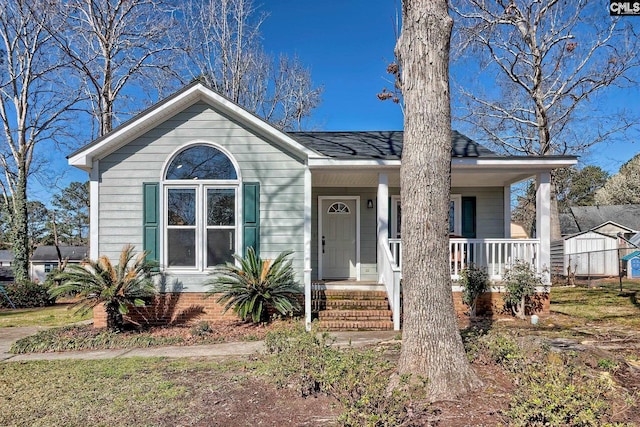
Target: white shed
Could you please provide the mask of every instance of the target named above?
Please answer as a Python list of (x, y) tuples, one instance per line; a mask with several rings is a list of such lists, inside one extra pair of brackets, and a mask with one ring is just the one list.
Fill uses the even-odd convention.
[(587, 231), (563, 237), (564, 255), (563, 271), (567, 273), (569, 265), (571, 268), (571, 272), (578, 276), (618, 276), (619, 272), (619, 263), (617, 237), (594, 231)]

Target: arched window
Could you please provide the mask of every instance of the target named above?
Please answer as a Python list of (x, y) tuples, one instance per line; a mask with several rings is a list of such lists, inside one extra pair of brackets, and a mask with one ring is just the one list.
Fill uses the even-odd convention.
[(177, 154), (168, 165), (165, 175), (164, 187), (165, 201), (165, 252), (164, 259), (167, 266), (171, 268), (193, 269), (199, 271), (227, 262), (232, 262), (237, 244), (237, 205), (239, 181), (235, 165), (226, 153), (212, 146), (203, 144), (191, 146)]
[(237, 173), (233, 164), (226, 154), (214, 147), (205, 145), (197, 145), (188, 148), (179, 153), (172, 161), (167, 169), (166, 176), (166, 180), (193, 180), (197, 179), (214, 180), (237, 180)]
[(331, 204), (327, 212), (329, 214), (349, 214), (350, 212), (349, 206), (342, 202), (336, 202), (332, 204)]

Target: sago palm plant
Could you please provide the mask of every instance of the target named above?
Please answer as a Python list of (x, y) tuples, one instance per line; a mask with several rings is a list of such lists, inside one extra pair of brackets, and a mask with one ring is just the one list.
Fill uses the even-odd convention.
[(237, 315), (244, 320), (250, 320), (255, 323), (263, 322), (267, 320), (270, 307), (283, 315), (292, 314), (301, 310), (297, 295), (302, 292), (296, 281), (291, 261), (286, 258), (293, 253), (289, 251), (282, 253), (273, 260), (263, 260), (256, 254), (254, 249), (250, 247), (245, 258), (235, 255), (238, 265), (228, 263), (216, 267), (213, 273), (215, 277), (206, 283), (211, 289), (207, 292), (207, 296), (218, 295), (217, 302), (224, 304), (224, 313), (232, 308)]
[(79, 313), (85, 313), (103, 302), (107, 317), (107, 328), (111, 330), (120, 330), (123, 325), (123, 315), (127, 314), (130, 306), (140, 307), (146, 305), (143, 299), (152, 296), (156, 293), (151, 270), (154, 265), (145, 259), (145, 252), (135, 256), (133, 246), (127, 245), (123, 249), (120, 255), (118, 264), (114, 266), (108, 257), (102, 256), (96, 261), (89, 260), (79, 264), (70, 264), (61, 272), (56, 275), (55, 280), (57, 284), (50, 289), (50, 296), (55, 297), (68, 294), (77, 294), (78, 301), (76, 305)]

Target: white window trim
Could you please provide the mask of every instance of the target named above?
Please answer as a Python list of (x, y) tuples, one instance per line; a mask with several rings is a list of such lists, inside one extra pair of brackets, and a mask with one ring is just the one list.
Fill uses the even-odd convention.
[(453, 234), (460, 236), (462, 235), (462, 198), (461, 194), (451, 194), (451, 200), (454, 204), (454, 227)]
[[(234, 156), (226, 149), (218, 144), (203, 140), (196, 140), (180, 146), (165, 160), (160, 176), (159, 207), (160, 222), (159, 243), (160, 252), (159, 257), (161, 270), (175, 274), (193, 274), (197, 275), (208, 274), (212, 271), (214, 267), (207, 267), (204, 252), (206, 241), (206, 221), (203, 203), (206, 203), (206, 188), (235, 188), (235, 255), (242, 255), (243, 229), (242, 225), (243, 211), (243, 194), (241, 170)], [(168, 223), (167, 213), (168, 193), (168, 188), (194, 188), (203, 187), (196, 190), (196, 267), (175, 266), (171, 267), (168, 264), (168, 241), (167, 237)], [(166, 174), (169, 166), (178, 154), (187, 149), (199, 145), (207, 145), (219, 150), (227, 156), (235, 167), (237, 180), (166, 180)], [(198, 214), (202, 208), (202, 214)]]
[[(452, 194), (450, 199), (454, 204), (454, 229), (453, 234), (457, 235), (461, 235), (462, 231), (462, 194)], [(397, 218), (398, 206), (400, 208), (401, 196), (395, 195), (391, 197), (391, 216), (390, 220), (391, 238), (397, 238)]]
[(401, 238), (401, 236), (398, 236), (397, 224), (398, 208), (400, 207), (401, 199), (401, 195), (392, 195), (391, 198), (391, 216), (390, 220), (391, 230), (391, 238), (394, 239)]

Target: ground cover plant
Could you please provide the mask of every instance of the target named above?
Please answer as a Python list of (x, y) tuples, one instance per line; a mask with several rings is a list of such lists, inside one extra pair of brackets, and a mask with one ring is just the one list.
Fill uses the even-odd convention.
[(263, 339), (271, 327), (293, 328), (293, 323), (286, 321), (276, 322), (272, 325), (254, 324), (236, 321), (212, 323), (201, 322), (191, 326), (187, 325), (170, 327), (153, 327), (138, 329), (127, 329), (115, 332), (107, 329), (100, 329), (94, 328), (90, 325), (71, 325), (59, 328), (48, 329), (18, 340), (12, 346), (10, 351), (15, 354), (62, 351), (92, 350), (138, 348), (173, 345), (177, 346), (211, 344), (233, 341), (254, 341)]

